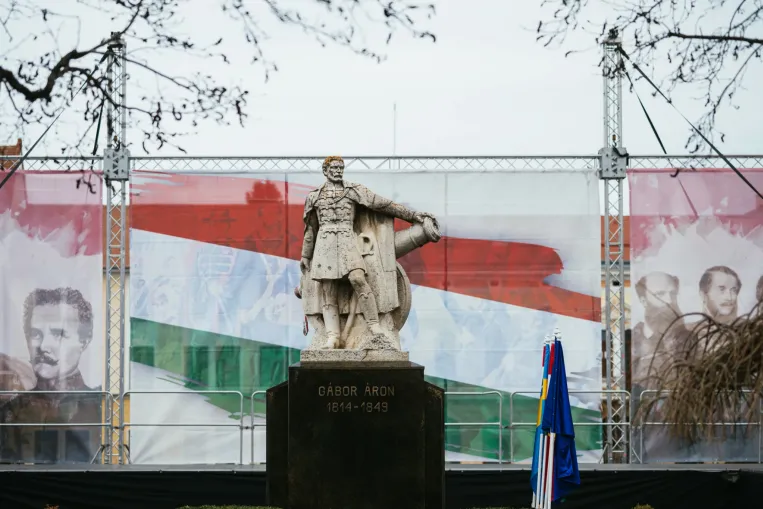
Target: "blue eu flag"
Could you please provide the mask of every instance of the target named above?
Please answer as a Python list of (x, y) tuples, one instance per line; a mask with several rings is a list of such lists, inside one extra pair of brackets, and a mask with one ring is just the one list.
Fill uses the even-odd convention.
[(541, 429), (544, 435), (549, 434), (553, 437), (551, 451), (553, 459), (553, 465), (551, 493), (551, 500), (555, 501), (563, 498), (580, 485), (580, 478), (575, 443), (575, 436), (568, 390), (562, 345), (558, 339), (554, 341), (551, 372), (547, 394), (542, 415)]

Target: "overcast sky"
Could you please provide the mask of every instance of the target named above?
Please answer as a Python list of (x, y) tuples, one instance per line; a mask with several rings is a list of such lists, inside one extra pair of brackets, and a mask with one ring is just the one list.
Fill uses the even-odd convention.
[[(564, 58), (564, 50), (543, 48), (535, 39), (534, 29), (541, 18), (549, 16), (540, 9), (538, 0), (439, 0), (436, 17), (422, 25), (438, 35), (436, 43), (400, 35), (387, 50), (388, 60), (381, 65), (337, 46), (322, 47), (296, 28), (283, 26), (273, 19), (263, 23), (270, 36), (265, 47), (268, 57), (278, 63), (280, 70), (265, 84), (261, 66), (248, 64), (243, 44), (228, 43), (234, 66), (177, 58), (163, 60), (162, 69), (171, 75), (188, 66), (222, 73), (246, 83), (253, 93), (249, 107), (250, 120), (245, 128), (203, 124), (198, 135), (188, 137), (181, 142), (190, 155), (280, 156), (337, 154), (368, 155), (404, 155), (515, 155), (594, 154), (602, 145), (602, 79), (597, 66), (601, 52), (589, 38), (576, 38), (574, 47), (589, 47), (587, 52)], [(725, 109), (718, 125), (728, 135), (722, 149), (729, 153), (763, 153), (759, 116), (763, 108), (760, 68), (747, 73), (747, 89), (738, 96), (739, 110)], [(660, 99), (652, 97), (644, 81), (638, 88), (671, 154), (682, 153), (688, 127), (677, 113)], [(655, 154), (661, 152), (633, 94), (624, 87), (624, 143), (631, 154)], [(191, 0), (178, 21), (187, 31), (211, 42), (234, 26), (216, 13), (214, 0)], [(686, 94), (677, 96), (676, 104), (692, 121), (701, 114), (703, 104)], [(104, 36), (103, 21), (92, 20), (81, 32), (81, 45)], [(74, 24), (59, 21), (61, 50), (73, 43)], [(370, 30), (368, 34), (370, 47), (384, 50), (383, 37)], [(35, 0), (62, 9), (73, 0)], [(593, 14), (603, 19), (609, 12), (604, 2)], [(393, 134), (393, 105), (397, 104), (396, 143)], [(28, 147), (39, 130), (30, 130), (24, 142)], [(0, 133), (2, 139), (15, 140), (16, 133)], [(156, 155), (181, 155), (178, 151), (167, 149)], [(139, 133), (131, 132), (129, 141), (140, 143)], [(34, 43), (27, 43), (24, 52), (35, 51)], [(132, 83), (127, 94), (141, 93)], [(78, 120), (64, 116), (62, 126)], [(288, 0), (295, 6), (308, 0)], [(138, 146), (132, 154), (143, 155)], [(52, 149), (48, 145), (36, 155)], [(248, 0), (255, 6), (262, 1)]]
[[(564, 50), (543, 48), (535, 39), (534, 29), (543, 15), (538, 1), (518, 0), (441, 0), (430, 28), (439, 38), (436, 43), (400, 36), (388, 51), (388, 60), (381, 64), (359, 57), (340, 47), (320, 47), (297, 30), (275, 26), (268, 52), (281, 69), (264, 85), (258, 68), (243, 67), (236, 70), (258, 95), (251, 102), (251, 120), (246, 129), (208, 126), (186, 148), (194, 155), (318, 155), (326, 154), (389, 155), (395, 148), (398, 155), (454, 155), (593, 154), (602, 146), (602, 79), (598, 64), (601, 52), (588, 38), (574, 38), (575, 47), (589, 47), (587, 52), (564, 58)], [(763, 153), (763, 140), (759, 121), (763, 100), (759, 85), (763, 73), (758, 69), (747, 74), (748, 90), (739, 97), (740, 110), (727, 110), (718, 125), (728, 136), (723, 149), (729, 153)], [(682, 153), (689, 126), (665, 101), (653, 97), (643, 81), (639, 91), (670, 153)], [(660, 149), (637, 102), (626, 86), (624, 96), (624, 144), (632, 154), (660, 153)], [(702, 113), (702, 102), (679, 96), (676, 104), (692, 121)], [(396, 148), (393, 139), (393, 106), (397, 104)]]

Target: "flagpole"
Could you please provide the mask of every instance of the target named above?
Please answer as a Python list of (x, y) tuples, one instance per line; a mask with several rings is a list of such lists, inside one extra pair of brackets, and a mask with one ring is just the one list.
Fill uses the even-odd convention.
[(546, 440), (547, 444), (546, 449), (546, 469), (544, 472), (545, 477), (544, 482), (543, 499), (541, 505), (541, 509), (548, 509), (549, 495), (549, 485), (550, 479), (549, 475), (551, 470), (550, 460), (552, 456), (550, 437), (546, 434)]
[[(540, 470), (536, 479), (536, 485), (533, 496), (532, 508), (537, 509), (539, 504), (540, 496)], [(540, 463), (541, 451), (540, 445), (536, 451), (538, 464)]]
[[(548, 463), (548, 470), (546, 474), (548, 478), (546, 485), (545, 496), (545, 504), (543, 509), (551, 509), (551, 503), (554, 499), (554, 452), (556, 448), (556, 434), (552, 430), (549, 434), (549, 441), (548, 454), (549, 458)], [(553, 342), (555, 346), (557, 340), (561, 339), (561, 333), (558, 328), (554, 328)], [(551, 377), (556, 377), (561, 375), (558, 373), (554, 373), (554, 367), (553, 364), (548, 374), (549, 382), (548, 384), (551, 388)], [(558, 395), (554, 394), (554, 401)], [(556, 354), (559, 352), (553, 352)]]
[[(551, 505), (553, 500), (554, 460), (555, 445), (556, 434), (552, 431), (550, 431), (548, 437), (549, 444), (547, 453), (548, 455), (548, 468), (546, 472), (547, 477), (546, 488), (544, 491), (544, 502), (543, 509), (551, 509)], [(555, 327), (552, 340), (554, 346), (556, 341), (560, 339), (560, 332), (558, 328)], [(549, 387), (551, 387), (551, 378), (560, 375), (554, 372), (554, 367), (553, 364), (549, 370)], [(558, 395), (553, 395), (554, 399)], [(549, 361), (553, 363), (553, 360)]]
[(555, 438), (555, 433), (550, 433), (549, 438), (549, 451), (548, 455), (549, 459), (549, 465), (547, 475), (547, 487), (544, 494), (545, 496), (545, 509), (551, 509), (551, 505), (553, 498), (553, 484), (554, 460)]
[(544, 407), (544, 402), (546, 394), (548, 369), (549, 367), (551, 339), (549, 335), (545, 336), (542, 350), (541, 389), (538, 405), (537, 426), (535, 432), (534, 457), (536, 467), (535, 471), (536, 479), (531, 507), (534, 509), (542, 509), (542, 493), (545, 476), (545, 460), (546, 462), (545, 447), (546, 443), (544, 435), (540, 429)]
[(543, 436), (541, 435), (539, 442), (538, 465), (537, 486), (537, 505), (535, 505), (536, 509), (540, 509), (541, 505), (542, 495), (542, 488), (545, 471), (543, 467), (544, 461), (545, 460), (544, 449), (545, 441)]
[[(550, 464), (549, 462), (553, 451), (550, 447), (549, 435), (541, 430), (541, 440), (543, 444), (542, 453), (541, 471), (539, 474), (541, 485), (539, 505), (539, 509), (544, 509), (546, 505), (546, 500), (548, 496), (548, 477)], [(547, 361), (544, 370), (545, 385), (543, 406), (545, 411), (545, 400), (548, 399), (548, 392), (553, 374), (553, 338), (547, 335), (543, 340), (548, 350)]]
[(543, 444), (542, 435), (538, 435), (538, 426), (540, 426), (542, 413), (543, 381), (547, 367), (546, 364), (546, 348), (545, 342), (542, 351), (542, 371), (541, 392), (539, 400), (537, 423), (535, 434), (534, 454), (537, 467), (536, 480), (536, 484), (533, 496), (532, 509), (538, 509), (541, 491), (542, 468)]

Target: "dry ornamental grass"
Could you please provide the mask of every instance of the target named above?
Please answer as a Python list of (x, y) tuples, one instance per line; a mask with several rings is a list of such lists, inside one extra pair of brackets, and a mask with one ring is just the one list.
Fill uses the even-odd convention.
[[(734, 433), (746, 433), (751, 425), (756, 425), (760, 422), (763, 358), (763, 302), (759, 302), (752, 311), (727, 324), (721, 324), (706, 314), (692, 313), (676, 318), (674, 324), (694, 316), (700, 319), (692, 324), (671, 344), (669, 357), (665, 360), (653, 359), (648, 380), (649, 386), (657, 390), (660, 396), (643, 402), (636, 415), (638, 420), (660, 421), (674, 424), (670, 428), (673, 435), (693, 443), (717, 435), (717, 428), (721, 428), (724, 437), (732, 429)], [(651, 370), (655, 362), (662, 364), (659, 370)], [(731, 423), (734, 426), (718, 426), (710, 423)], [(667, 333), (659, 341), (666, 341)]]

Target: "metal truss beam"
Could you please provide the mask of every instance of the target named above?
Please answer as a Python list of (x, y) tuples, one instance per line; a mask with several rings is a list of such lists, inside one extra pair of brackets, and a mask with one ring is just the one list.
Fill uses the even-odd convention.
[[(603, 151), (599, 151), (598, 155), (570, 156), (500, 156), (490, 157), (468, 156), (421, 156), (385, 157), (344, 156), (347, 168), (353, 171), (379, 171), (408, 173), (437, 171), (490, 172), (522, 171), (559, 172), (596, 169), (600, 171)], [(197, 157), (152, 157), (138, 156), (130, 158), (132, 170), (152, 172), (169, 172), (179, 174), (212, 174), (216, 173), (235, 174), (263, 174), (283, 172), (296, 173), (311, 173), (320, 170), (323, 156), (287, 157), (215, 157), (211, 156)], [(728, 168), (725, 162), (718, 156), (676, 155), (658, 155), (636, 156), (628, 155), (629, 168), (669, 169), (682, 168)], [(763, 168), (763, 155), (730, 155), (726, 157), (738, 168)]]
[[(489, 172), (521, 171), (556, 172), (596, 169), (598, 159), (595, 155), (587, 156), (508, 156), (482, 157), (446, 156), (439, 157), (423, 156), (384, 157), (344, 156), (347, 169), (351, 171), (384, 171), (393, 173), (430, 172), (440, 171)], [(320, 171), (324, 156), (305, 156), (298, 157), (132, 157), (133, 169), (138, 170), (179, 173), (210, 173), (223, 172), (227, 174), (246, 173), (271, 173), (284, 172), (295, 173)]]
[[(469, 156), (437, 157), (433, 156), (379, 157), (348, 156), (344, 159), (356, 169), (380, 170), (397, 169), (395, 161), (401, 160), (401, 172), (427, 171), (519, 171), (535, 170), (542, 172), (601, 169), (601, 150), (598, 155), (570, 156), (505, 156), (487, 157)], [(130, 156), (131, 166), (136, 170), (181, 173), (263, 173), (280, 171), (301, 172), (318, 170), (324, 158), (318, 156), (307, 157), (158, 157)], [(721, 157), (710, 155), (628, 155), (628, 167), (634, 169), (701, 169), (705, 168), (730, 169)], [(24, 172), (67, 171), (88, 170), (94, 163), (98, 165), (102, 157), (80, 157), (32, 156), (25, 159)], [(738, 154), (725, 156), (739, 169), (763, 169), (763, 155)], [(0, 161), (15, 161), (19, 156), (0, 156)]]
[(106, 386), (111, 394), (113, 402), (110, 414), (106, 420), (112, 427), (108, 437), (104, 442), (106, 446), (105, 463), (124, 464), (124, 430), (122, 426), (124, 415), (121, 396), (124, 392), (125, 334), (126, 308), (125, 304), (126, 220), (127, 191), (129, 183), (129, 154), (126, 149), (126, 115), (124, 107), (126, 103), (126, 58), (124, 41), (115, 37), (108, 49), (108, 92), (110, 96), (107, 106), (107, 141), (104, 153), (104, 173), (107, 196), (106, 241), (107, 282), (106, 287)]
[[(605, 356), (606, 390), (611, 391), (626, 391), (626, 347), (624, 339), (625, 325), (625, 294), (624, 209), (624, 182), (628, 160), (627, 154), (622, 144), (622, 58), (619, 50), (621, 42), (616, 31), (611, 31), (603, 44), (604, 55), (603, 78), (603, 147), (600, 151), (600, 177), (603, 181), (605, 212), (604, 230), (605, 326)], [(608, 463), (628, 461), (628, 444), (629, 416), (628, 405), (621, 393), (611, 392), (607, 395), (605, 459)]]
[[(683, 169), (687, 170), (698, 169), (731, 169), (728, 165), (720, 156), (714, 155), (668, 155), (640, 155), (638, 156), (630, 156), (629, 161), (629, 167), (635, 169)], [(763, 168), (763, 155), (727, 155), (726, 157), (737, 169), (752, 169)]]

